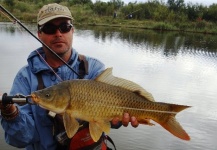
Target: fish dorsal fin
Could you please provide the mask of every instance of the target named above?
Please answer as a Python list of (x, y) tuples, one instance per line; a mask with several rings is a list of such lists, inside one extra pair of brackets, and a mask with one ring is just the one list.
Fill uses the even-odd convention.
[(105, 83), (115, 86), (121, 87), (131, 91), (144, 97), (148, 100), (151, 101), (155, 101), (152, 95), (139, 85), (133, 82), (122, 78), (116, 77), (112, 75), (112, 68), (108, 68), (102, 72), (95, 80), (96, 81), (104, 82)]

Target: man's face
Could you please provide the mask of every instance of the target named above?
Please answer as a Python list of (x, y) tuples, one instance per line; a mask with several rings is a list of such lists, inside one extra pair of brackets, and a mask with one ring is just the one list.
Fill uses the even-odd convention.
[[(38, 31), (38, 35), (39, 39), (43, 41), (44, 43), (61, 57), (62, 57), (67, 54), (71, 53), (72, 44), (73, 40), (73, 33), (74, 31), (73, 26), (71, 29), (70, 23), (71, 25), (70, 20), (69, 20), (65, 18), (59, 18), (52, 20), (47, 23), (41, 27), (41, 31)], [(46, 54), (50, 54), (48, 50), (44, 48)], [(60, 28), (61, 29), (56, 29), (56, 27)], [(61, 31), (59, 30), (64, 29)], [(69, 29), (71, 30), (66, 30)]]

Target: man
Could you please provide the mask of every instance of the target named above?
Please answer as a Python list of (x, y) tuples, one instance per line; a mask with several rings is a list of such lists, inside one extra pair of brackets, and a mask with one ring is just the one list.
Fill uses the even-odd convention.
[[(39, 12), (37, 20), (38, 26), (38, 38), (42, 41), (59, 56), (62, 60), (56, 56), (49, 50), (44, 45), (31, 53), (27, 59), (28, 65), (20, 69), (14, 80), (10, 95), (16, 95), (17, 93), (27, 95), (36, 90), (53, 85), (64, 80), (76, 79), (81, 78), (64, 64), (64, 61), (78, 73), (83, 71), (84, 72), (88, 70), (88, 74), (84, 74), (84, 79), (95, 79), (104, 69), (104, 64), (96, 59), (89, 57), (80, 57), (76, 50), (72, 48), (73, 37), (74, 29), (72, 23), (73, 19), (69, 10), (67, 7), (55, 3), (43, 6)], [(76, 133), (74, 137), (61, 142), (63, 133), (59, 127), (61, 127), (61, 118), (55, 117), (53, 118), (48, 115), (48, 111), (35, 105), (31, 105), (27, 104), (22, 106), (18, 106), (11, 104), (4, 106), (0, 104), (2, 118), (1, 122), (2, 126), (5, 131), (5, 136), (6, 142), (13, 146), (21, 148), (25, 146), (27, 150), (43, 150), (70, 149), (105, 149), (105, 145), (103, 148), (103, 134), (101, 141), (96, 143), (91, 141), (91, 139), (85, 144), (78, 140), (89, 138), (89, 130), (85, 130), (85, 134), (83, 134), (84, 129), (88, 129), (88, 124), (82, 129)], [(138, 123), (135, 117), (129, 117), (129, 114), (125, 113), (122, 120), (122, 124), (126, 127), (130, 121), (133, 127), (137, 127)], [(112, 127), (119, 127), (119, 118), (114, 118), (112, 121)], [(88, 68), (80, 67), (82, 63), (88, 63)], [(74, 139), (75, 136), (78, 139)]]

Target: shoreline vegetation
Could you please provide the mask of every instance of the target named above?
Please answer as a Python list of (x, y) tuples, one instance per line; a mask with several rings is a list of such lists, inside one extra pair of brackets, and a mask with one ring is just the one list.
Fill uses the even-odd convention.
[[(0, 0), (2, 6), (5, 8), (18, 19), (22, 22), (31, 23), (36, 23), (36, 20), (38, 11), (44, 4), (53, 3), (55, 2), (69, 7), (70, 10), (74, 18), (74, 25), (102, 26), (113, 27), (126, 28), (149, 29), (154, 30), (167, 31), (190, 32), (206, 34), (217, 34), (217, 3), (209, 6), (204, 6), (202, 5), (189, 3), (185, 5), (184, 0), (168, 0), (167, 3), (163, 3), (157, 0), (151, 0), (147, 2), (143, 3), (131, 3), (125, 4), (120, 0), (112, 0), (109, 2), (103, 2), (99, 0), (94, 3), (90, 0), (25, 0), (21, 1), (17, 0)], [(8, 22), (11, 20), (2, 13), (0, 13), (0, 22)]]

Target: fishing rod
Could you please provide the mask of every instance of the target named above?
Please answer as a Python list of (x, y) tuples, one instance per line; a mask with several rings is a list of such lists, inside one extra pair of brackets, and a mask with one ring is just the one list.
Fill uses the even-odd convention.
[(4, 12), (3, 11), (12, 18), (15, 22), (16, 23), (17, 23), (22, 27), (31, 35), (37, 40), (44, 46), (52, 53), (60, 60), (72, 71), (79, 77), (82, 77), (70, 66), (57, 54), (42, 41), (37, 37), (27, 28), (14, 16), (6, 9), (1, 5), (0, 6), (0, 11)]

